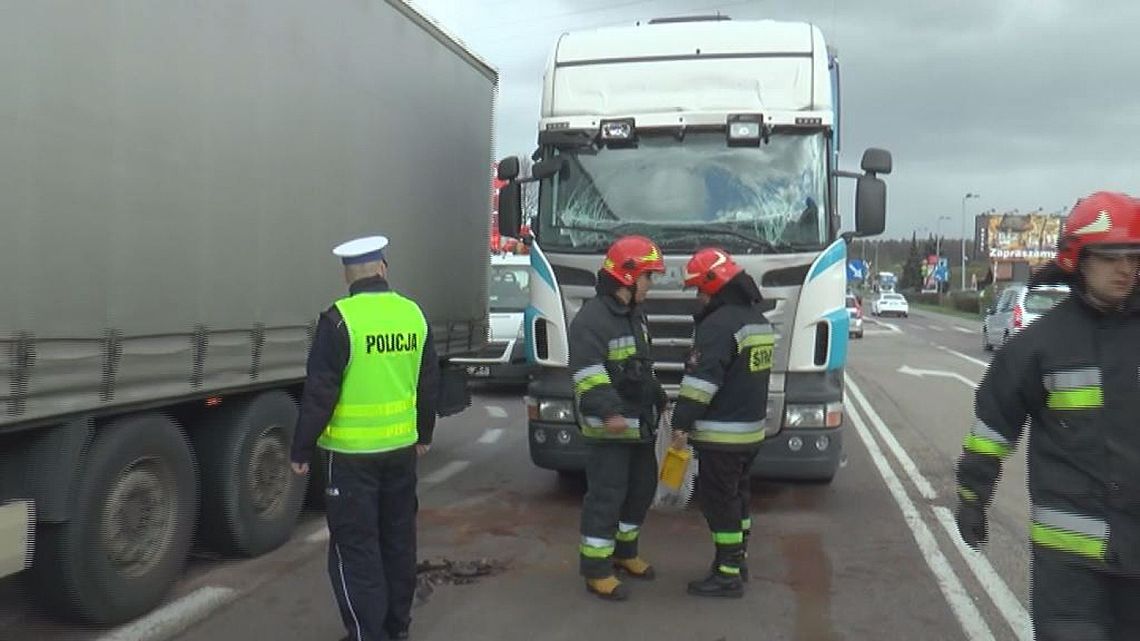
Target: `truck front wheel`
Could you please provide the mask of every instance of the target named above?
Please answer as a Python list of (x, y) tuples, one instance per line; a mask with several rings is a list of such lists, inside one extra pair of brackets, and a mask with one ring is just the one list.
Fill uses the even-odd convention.
[(296, 405), (288, 394), (277, 390), (235, 401), (203, 419), (192, 433), (201, 469), (202, 495), (201, 537), (211, 547), (224, 553), (248, 556), (257, 556), (277, 548), (290, 538), (301, 510), (306, 488), (306, 479), (291, 472), (289, 457), (297, 415)]
[(66, 523), (44, 525), (38, 530), (32, 577), (38, 596), (55, 612), (69, 618), (97, 624), (116, 624), (141, 615), (158, 604), (180, 574), (192, 542), (197, 503), (197, 492), (193, 456), (178, 425), (162, 415), (150, 414), (120, 418), (98, 431), (81, 468), (71, 519)]

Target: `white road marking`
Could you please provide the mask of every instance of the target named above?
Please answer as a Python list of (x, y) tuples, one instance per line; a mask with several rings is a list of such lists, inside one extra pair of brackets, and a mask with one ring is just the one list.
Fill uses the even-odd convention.
[(978, 581), (989, 596), (1019, 641), (1032, 641), (1032, 624), (1026, 609), (1012, 592), (1006, 583), (997, 573), (984, 555), (968, 547), (960, 536), (951, 510), (943, 506), (934, 506), (933, 510), (938, 520), (963, 557)]
[(902, 333), (902, 331), (897, 325), (880, 320), (871, 318), (865, 320), (870, 320), (871, 322), (887, 329), (894, 333)]
[(850, 376), (846, 374), (844, 376), (847, 388), (851, 393), (852, 398), (860, 405), (879, 435), (885, 442), (917, 489), (924, 499), (931, 501), (937, 498), (937, 494), (931, 484), (918, 470), (916, 465), (874, 409)]
[(939, 349), (943, 351), (985, 368), (989, 368), (989, 363), (943, 346), (935, 346)]
[(477, 442), (483, 444), (494, 444), (501, 438), (504, 432), (503, 428), (493, 428), (485, 431), (483, 435), (479, 438)]
[(484, 407), (489, 416), (493, 418), (498, 418), (500, 419), (508, 417), (508, 412), (502, 407), (493, 405), (489, 405)]
[(958, 373), (949, 371), (939, 370), (916, 369), (905, 365), (899, 367), (897, 371), (902, 374), (909, 375), (921, 378), (929, 376), (952, 378), (958, 380), (971, 389), (976, 388), (978, 384), (970, 379)]
[(470, 461), (459, 460), (450, 462), (434, 472), (425, 476), (421, 479), (421, 483), (427, 485), (432, 485), (441, 483), (449, 479), (453, 476), (461, 472), (471, 465)]
[(321, 528), (305, 537), (305, 542), (313, 544), (323, 542), (329, 540), (330, 534), (326, 524), (322, 524)]
[(973, 329), (963, 327), (955, 325), (953, 327), (954, 330), (967, 334), (971, 334), (971, 335), (975, 333)]
[(928, 328), (934, 331), (944, 331), (944, 328), (938, 325), (927, 325)]
[[(907, 493), (900, 480), (891, 467), (852, 403), (847, 403), (847, 411), (858, 434), (865, 445), (874, 463), (901, 512), (927, 564), (967, 638), (971, 641), (994, 641), (994, 637), (981, 614), (940, 548), (936, 539)], [(868, 416), (872, 416), (872, 412), (868, 411)]]
[(236, 591), (230, 588), (207, 586), (199, 589), (126, 625), (117, 628), (98, 638), (97, 641), (157, 641), (174, 637), (202, 619), (221, 606), (236, 597)]

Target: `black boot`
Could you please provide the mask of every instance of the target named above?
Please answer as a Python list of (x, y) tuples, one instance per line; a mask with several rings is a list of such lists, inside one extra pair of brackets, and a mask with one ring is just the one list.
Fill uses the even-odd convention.
[(740, 576), (727, 574), (718, 570), (710, 573), (708, 577), (703, 580), (689, 582), (687, 590), (689, 594), (696, 596), (710, 597), (741, 598), (743, 594), (743, 583)]
[(716, 549), (716, 556), (713, 567), (708, 577), (700, 581), (693, 581), (688, 584), (688, 593), (697, 596), (735, 598), (743, 597), (743, 583), (740, 571), (743, 554), (743, 546), (739, 544), (717, 544)]

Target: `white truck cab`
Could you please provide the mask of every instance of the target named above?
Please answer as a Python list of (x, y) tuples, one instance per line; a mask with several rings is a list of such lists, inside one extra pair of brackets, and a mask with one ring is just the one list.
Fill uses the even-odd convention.
[[(838, 61), (817, 26), (801, 22), (734, 21), (718, 16), (674, 19), (564, 34), (557, 42), (545, 70), (536, 162), (527, 181), (539, 181), (538, 213), (530, 227), (533, 233), (531, 305), (524, 320), (531, 361), (543, 366), (528, 388), (531, 458), (537, 465), (561, 471), (581, 467), (585, 451), (575, 425), (575, 407), (567, 365), (566, 327), (586, 299), (594, 295), (595, 276), (607, 247), (621, 235), (638, 234), (652, 238), (663, 250), (666, 267), (645, 304), (657, 376), (675, 395), (692, 342), (694, 293), (682, 290), (683, 267), (694, 251), (712, 244), (727, 249), (761, 286), (766, 315), (778, 332), (768, 409), (768, 438), (753, 469), (780, 478), (830, 479), (840, 464), (844, 372), (850, 320), (845, 305), (847, 240), (882, 233), (885, 214), (885, 184), (877, 175), (891, 172), (890, 153), (875, 148), (865, 152), (862, 175), (838, 171)], [(498, 178), (510, 181), (500, 192), (500, 233), (512, 236), (519, 224), (519, 161), (510, 157), (499, 162)], [(839, 177), (857, 178), (856, 230), (841, 235), (836, 183)]]

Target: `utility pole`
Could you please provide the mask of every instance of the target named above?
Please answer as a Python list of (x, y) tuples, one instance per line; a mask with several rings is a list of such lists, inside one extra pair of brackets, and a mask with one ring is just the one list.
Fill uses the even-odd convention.
[(966, 201), (971, 198), (975, 199), (980, 198), (980, 195), (975, 193), (968, 193), (962, 197), (962, 212), (961, 216), (962, 234), (961, 257), (961, 289), (965, 291), (966, 275), (966, 248), (965, 244), (966, 234), (965, 230), (966, 226)]

